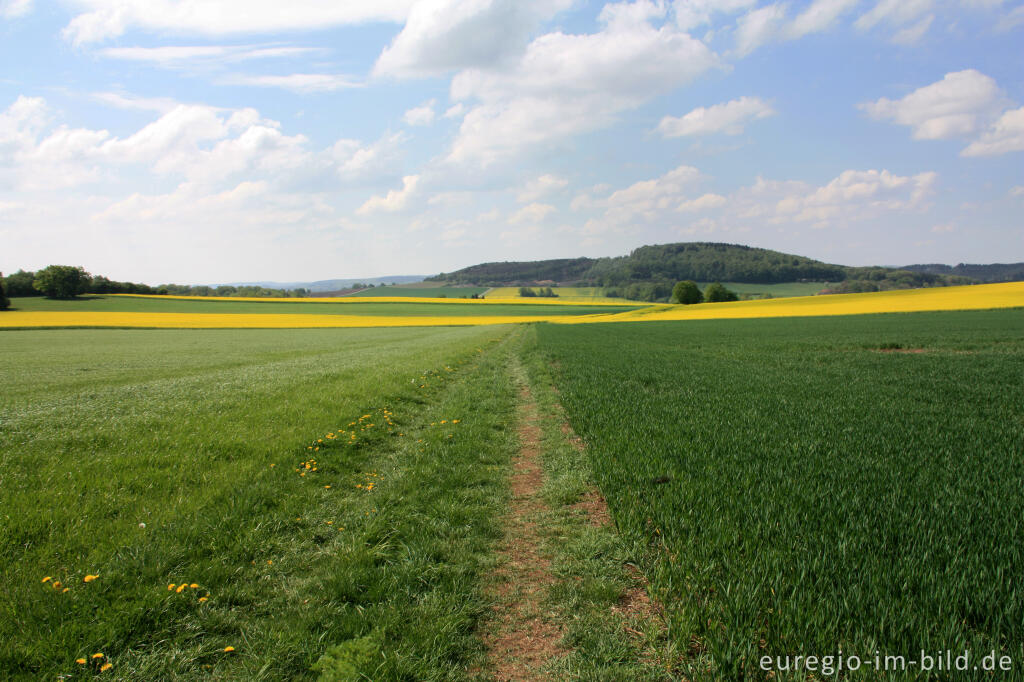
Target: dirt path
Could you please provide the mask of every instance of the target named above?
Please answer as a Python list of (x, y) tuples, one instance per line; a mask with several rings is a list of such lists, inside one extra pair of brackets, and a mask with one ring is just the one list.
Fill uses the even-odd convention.
[(547, 591), (554, 581), (550, 571), (550, 560), (541, 552), (540, 517), (549, 510), (539, 494), (544, 480), (541, 456), (541, 431), (536, 403), (528, 386), (524, 384), (520, 390), (517, 422), (521, 445), (513, 463), (513, 470), (509, 480), (512, 496), (509, 512), (505, 518), (505, 535), (498, 551), (499, 564), (495, 578), (495, 611), (482, 635), (496, 679), (503, 682), (547, 679), (540, 671), (551, 659), (564, 653), (559, 644), (563, 634), (556, 614), (546, 612), (544, 604)]

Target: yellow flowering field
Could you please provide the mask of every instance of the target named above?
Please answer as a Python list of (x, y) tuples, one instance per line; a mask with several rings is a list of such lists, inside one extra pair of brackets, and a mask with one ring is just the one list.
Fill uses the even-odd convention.
[[(986, 309), (1024, 307), (1024, 282), (821, 296), (814, 296), (722, 303), (711, 303), (689, 306), (658, 304), (624, 312), (573, 315), (493, 315), (486, 312), (487, 305), (498, 305), (501, 301), (444, 299), (397, 300), (403, 304), (460, 303), (480, 306), (480, 314), (450, 315), (371, 315), (222, 313), (13, 310), (0, 314), (0, 327), (16, 328), (69, 327), (176, 328), (341, 328), (464, 326), (545, 322), (569, 324), (616, 322), (823, 316), (877, 313)], [(315, 299), (350, 302), (356, 304), (387, 299)], [(279, 299), (300, 305), (311, 305), (308, 299)], [(562, 305), (580, 305), (584, 302), (563, 302)], [(550, 304), (552, 299), (539, 299), (538, 303)], [(210, 300), (200, 297), (190, 297), (195, 300)], [(185, 297), (151, 297), (156, 298), (189, 298)], [(517, 299), (516, 304), (530, 299)]]

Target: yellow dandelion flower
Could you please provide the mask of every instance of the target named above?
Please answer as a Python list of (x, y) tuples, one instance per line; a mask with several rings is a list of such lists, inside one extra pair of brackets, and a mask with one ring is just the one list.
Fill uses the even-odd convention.
[(455, 419), (451, 421), (453, 422), (451, 423), (455, 424), (461, 422), (459, 421), (461, 420)]
[(89, 574), (84, 577), (83, 582), (87, 583), (91, 582), (99, 577), (98, 575), (93, 574)]
[(83, 665), (87, 663), (87, 660), (84, 658), (77, 658), (75, 662), (80, 665)]
[(271, 560), (267, 560), (267, 564), (270, 565), (274, 564), (273, 563), (273, 561)]
[(235, 647), (231, 646), (227, 646), (222, 650), (226, 653), (234, 652), (235, 651)]
[(200, 597), (198, 601), (200, 602), (198, 603), (203, 603), (207, 601), (208, 601), (208, 597), (207, 597), (203, 596), (205, 597)]
[(92, 660), (103, 658), (105, 654), (101, 653), (94, 653), (91, 657)]
[(175, 592), (177, 593), (181, 593), (187, 586), (188, 585), (183, 583), (176, 588)]
[(447, 420), (441, 420), (441, 422), (439, 423), (443, 424), (447, 423)]
[(326, 489), (330, 489), (331, 487), (331, 485), (325, 485), (324, 488)]
[(174, 590), (174, 589), (176, 586), (176, 584), (172, 583), (167, 586), (167, 590), (170, 591)]
[(52, 585), (54, 589), (58, 589), (61, 587), (62, 583), (59, 581), (54, 581), (53, 580)]
[(276, 465), (273, 463), (271, 463), (270, 466), (272, 468), (274, 468)]
[(105, 663), (100, 669), (100, 672), (104, 672), (112, 668), (112, 663), (107, 662), (109, 663)]
[(192, 589), (196, 589), (200, 586), (196, 583), (192, 583), (188, 586)]
[(69, 590), (69, 588), (65, 588), (67, 587), (63, 588), (62, 593), (67, 593)]
[(52, 580), (51, 576), (45, 576), (41, 581), (42, 583), (46, 583)]

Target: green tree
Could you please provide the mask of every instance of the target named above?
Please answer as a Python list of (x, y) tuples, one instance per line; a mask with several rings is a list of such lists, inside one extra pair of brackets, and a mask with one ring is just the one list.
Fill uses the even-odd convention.
[(687, 305), (701, 303), (703, 300), (703, 295), (695, 282), (688, 280), (677, 282), (672, 291), (672, 302)]
[(40, 292), (33, 287), (35, 273), (22, 270), (18, 271), (7, 276), (5, 282), (7, 295), (13, 297), (39, 296)]
[(9, 305), (9, 301), (6, 295), (3, 276), (0, 272), (0, 310), (6, 309)]
[(708, 302), (725, 302), (738, 300), (738, 295), (725, 287), (720, 283), (717, 282), (709, 284), (704, 293), (704, 299)]
[(84, 292), (91, 280), (91, 276), (81, 267), (58, 265), (51, 265), (35, 273), (33, 284), (35, 288), (49, 298), (65, 299), (72, 298)]

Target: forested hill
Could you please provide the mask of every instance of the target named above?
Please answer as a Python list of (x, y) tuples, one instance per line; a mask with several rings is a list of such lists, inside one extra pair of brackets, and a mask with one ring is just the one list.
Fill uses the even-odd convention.
[(939, 264), (919, 264), (903, 266), (901, 269), (914, 272), (942, 275), (952, 275), (966, 277), (983, 282), (997, 282), (1024, 281), (1024, 263), (996, 264), (961, 264), (954, 266)]
[(547, 280), (559, 282), (577, 282), (597, 286), (617, 286), (640, 281), (649, 282), (686, 280), (761, 283), (789, 282), (802, 280), (821, 281), (838, 281), (846, 278), (846, 268), (794, 255), (764, 249), (732, 244), (694, 242), (644, 246), (623, 257), (593, 259), (585, 258), (521, 262), (487, 263), (430, 278), (436, 281), (490, 285)]

